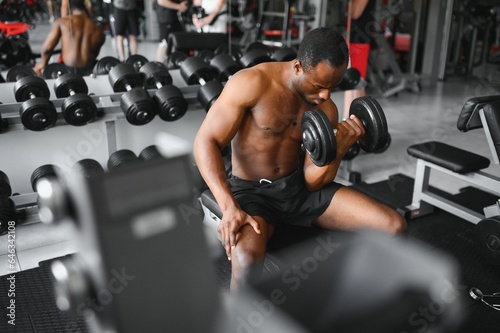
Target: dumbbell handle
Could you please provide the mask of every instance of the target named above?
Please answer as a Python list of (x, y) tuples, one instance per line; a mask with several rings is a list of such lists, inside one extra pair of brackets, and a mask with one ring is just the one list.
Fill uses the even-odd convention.
[(125, 84), (125, 89), (128, 91), (132, 90), (134, 88), (129, 84)]
[(204, 79), (200, 77), (199, 79), (198, 77), (198, 81), (201, 86), (205, 85), (207, 83)]

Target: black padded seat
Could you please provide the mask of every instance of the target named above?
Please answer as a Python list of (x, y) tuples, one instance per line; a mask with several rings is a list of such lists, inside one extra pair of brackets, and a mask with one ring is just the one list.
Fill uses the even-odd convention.
[(500, 99), (484, 106), (484, 113), (492, 141), (496, 151), (498, 157), (500, 155)]
[(476, 172), (482, 169), (487, 168), (490, 164), (490, 160), (483, 156), (440, 142), (433, 141), (423, 143), (410, 146), (407, 150), (408, 154), (412, 156), (435, 164), (457, 173), (463, 174), (471, 172)]
[(203, 205), (211, 212), (220, 219), (222, 218), (222, 214), (220, 208), (215, 199), (215, 198), (210, 190), (205, 190), (201, 195), (201, 200)]
[(462, 109), (457, 122), (457, 127), (460, 131), (465, 132), (475, 129), (483, 127), (479, 115), (479, 111), (485, 104), (500, 100), (500, 95), (494, 95), (490, 96), (485, 96), (475, 97), (467, 100)]
[(188, 32), (182, 31), (180, 32), (174, 32), (169, 34), (166, 53), (168, 55), (176, 51), (188, 52), (192, 50), (205, 50), (205, 49), (213, 51), (218, 47), (223, 44), (228, 44), (228, 35), (224, 33), (208, 33)]

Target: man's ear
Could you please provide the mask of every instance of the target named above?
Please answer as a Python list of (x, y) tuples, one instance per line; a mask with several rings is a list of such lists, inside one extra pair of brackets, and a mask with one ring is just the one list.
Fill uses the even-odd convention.
[(299, 60), (295, 59), (293, 63), (293, 67), (295, 75), (296, 74), (301, 74), (299, 73), (303, 72), (303, 68)]

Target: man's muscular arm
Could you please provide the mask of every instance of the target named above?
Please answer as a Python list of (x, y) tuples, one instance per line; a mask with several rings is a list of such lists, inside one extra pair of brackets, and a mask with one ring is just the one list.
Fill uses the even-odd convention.
[(57, 19), (52, 25), (52, 27), (43, 44), (42, 45), (40, 53), (41, 55), (41, 60), (35, 65), (34, 69), (38, 76), (41, 76), (43, 70), (46, 66), (51, 56), (61, 37), (61, 28), (60, 30), (61, 19)]
[(319, 105), (319, 108), (324, 111), (330, 120), (333, 127), (337, 129), (336, 139), (337, 153), (335, 160), (327, 166), (321, 167), (316, 166), (311, 160), (307, 154), (304, 163), (304, 175), (307, 187), (309, 191), (315, 191), (319, 190), (334, 180), (343, 157), (351, 146), (362, 136), (364, 135), (365, 131), (360, 120), (356, 116), (351, 116), (350, 118), (338, 123), (338, 111), (336, 106), (331, 100), (327, 100), (321, 105)]
[(257, 87), (262, 86), (251, 70), (242, 70), (232, 77), (227, 83), (222, 93), (210, 109), (196, 136), (194, 144), (194, 158), (202, 176), (211, 190), (222, 211), (223, 216), (219, 228), (221, 239), (229, 259), (231, 255), (231, 250), (236, 244), (236, 236), (240, 228), (245, 224), (249, 224), (254, 228), (255, 232), (260, 233), (258, 222), (242, 211), (234, 197), (227, 182), (221, 149), (229, 143), (236, 134), (243, 120), (248, 109), (255, 104), (258, 98), (258, 88), (253, 89), (248, 86)]

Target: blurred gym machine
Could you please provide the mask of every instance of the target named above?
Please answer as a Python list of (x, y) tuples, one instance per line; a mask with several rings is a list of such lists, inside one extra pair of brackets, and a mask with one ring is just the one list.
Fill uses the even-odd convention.
[(258, 28), (257, 39), (266, 45), (277, 47), (286, 47), (298, 46), (306, 32), (312, 29), (319, 27), (326, 26), (326, 18), (328, 1), (316, 0), (293, 0), (279, 1), (259, 0)]
[[(378, 1), (375, 27), (372, 43), (372, 48), (370, 53), (367, 77), (370, 87), (374, 88), (378, 94), (384, 97), (390, 97), (402, 91), (407, 90), (417, 93), (421, 91), (420, 76), (416, 71), (417, 52), (420, 35), (420, 29), (423, 0), (412, 1), (400, 0), (398, 1)], [(402, 69), (403, 58), (406, 58), (406, 70)]]
[[(252, 279), (248, 285), (230, 293), (218, 291), (203, 232), (201, 208), (195, 203), (192, 189), (198, 186), (199, 176), (187, 154), (166, 159), (157, 159), (85, 178), (77, 173), (68, 173), (44, 186), (60, 196), (46, 198), (47, 209), (66, 212), (65, 217), (73, 222), (79, 235), (80, 251), (73, 256), (54, 261), (51, 268), (56, 294), (56, 303), (60, 310), (84, 317), (90, 332), (126, 333), (131, 332), (258, 332), (319, 333), (335, 331), (381, 333), (415, 329), (419, 315), (431, 310), (434, 318), (426, 324), (435, 333), (454, 332), (462, 321), (462, 301), (452, 281), (458, 277), (458, 267), (449, 257), (434, 252), (430, 254), (423, 246), (408, 239), (398, 238), (379, 232), (367, 230), (335, 236), (327, 234), (299, 244), (286, 252), (290, 260), (290, 266), (272, 276)], [(60, 203), (65, 203), (72, 209), (64, 209)]]

